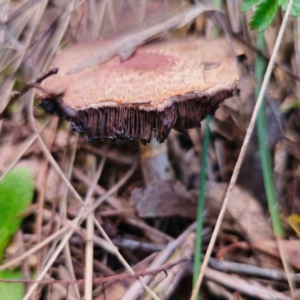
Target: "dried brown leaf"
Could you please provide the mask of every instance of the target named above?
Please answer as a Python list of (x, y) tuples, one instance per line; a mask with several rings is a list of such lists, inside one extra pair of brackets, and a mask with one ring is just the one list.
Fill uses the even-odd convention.
[(127, 34), (117, 39), (113, 42), (107, 47), (99, 50), (92, 55), (87, 59), (81, 62), (73, 68), (66, 73), (69, 75), (76, 73), (80, 71), (103, 63), (107, 61), (116, 55), (120, 55), (121, 59), (124, 60), (128, 59), (135, 51), (137, 47), (152, 39), (168, 32), (168, 31), (176, 29), (182, 27), (202, 13), (209, 11), (218, 11), (212, 7), (207, 6), (202, 4), (198, 4), (184, 9), (179, 13), (172, 16), (161, 22), (150, 27)]
[(172, 216), (176, 215), (184, 217), (195, 218), (196, 214), (197, 200), (196, 191), (187, 191), (184, 185), (177, 181), (164, 181), (158, 180), (152, 182), (148, 184), (145, 190), (138, 188), (134, 189), (132, 193), (132, 200), (135, 205), (140, 217), (163, 217)]

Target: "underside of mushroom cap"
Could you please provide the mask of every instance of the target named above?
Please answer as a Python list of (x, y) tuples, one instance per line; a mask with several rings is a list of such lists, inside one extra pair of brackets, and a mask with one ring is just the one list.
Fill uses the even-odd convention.
[(44, 87), (53, 94), (64, 92), (63, 100), (65, 105), (77, 110), (76, 117), (67, 117), (72, 123), (72, 128), (87, 135), (90, 141), (109, 139), (124, 141), (134, 141), (139, 140), (145, 143), (150, 142), (152, 134), (160, 142), (164, 141), (173, 127), (180, 131), (200, 125), (201, 120), (208, 114), (213, 114), (218, 107), (219, 103), (232, 96), (238, 79), (232, 58), (225, 41), (220, 39), (216, 40), (197, 39), (192, 41), (184, 40), (158, 42), (140, 47), (132, 57), (122, 63), (117, 56), (105, 63), (72, 75), (66, 75), (66, 72), (100, 48), (107, 46), (109, 42), (102, 42), (73, 46), (61, 52), (53, 61), (53, 65), (59, 68), (59, 74), (44, 81)]

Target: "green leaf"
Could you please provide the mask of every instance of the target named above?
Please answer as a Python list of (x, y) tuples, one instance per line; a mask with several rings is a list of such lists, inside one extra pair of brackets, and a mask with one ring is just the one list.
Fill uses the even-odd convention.
[(243, 2), (241, 10), (244, 11), (246, 11), (252, 8), (260, 3), (261, 3), (262, 0), (244, 0), (244, 2)]
[(19, 168), (13, 170), (6, 175), (0, 182), (0, 210), (1, 214), (0, 223), (0, 261), (2, 260), (5, 249), (11, 237), (19, 228), (23, 219), (21, 215), (29, 206), (31, 202), (33, 195), (34, 185), (34, 181), (33, 177), (31, 173), (28, 169), (24, 168)]
[[(295, 17), (299, 17), (300, 15), (300, 0), (294, 0), (294, 2), (293, 2), (290, 14)], [(287, 0), (278, 0), (278, 5), (282, 7), (280, 8), (284, 11), (286, 11), (288, 4), (289, 1)]]
[[(10, 283), (0, 282), (0, 290), (1, 300), (19, 300), (23, 299), (25, 293), (25, 289), (24, 284), (20, 283)], [(5, 279), (22, 279), (22, 272), (18, 271), (5, 270), (0, 272), (0, 278)]]
[(251, 29), (257, 30), (258, 31), (262, 31), (266, 29), (273, 21), (277, 11), (278, 7), (278, 1), (276, 0), (266, 0), (262, 2), (261, 2), (257, 8), (257, 9), (252, 17), (250, 24)]

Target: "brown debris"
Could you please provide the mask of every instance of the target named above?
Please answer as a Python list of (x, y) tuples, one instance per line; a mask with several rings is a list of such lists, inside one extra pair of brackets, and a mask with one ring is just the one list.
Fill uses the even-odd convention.
[(163, 181), (157, 180), (149, 183), (144, 191), (142, 189), (136, 188), (132, 193), (132, 200), (135, 204), (138, 211), (140, 217), (164, 217), (177, 215), (182, 217), (195, 218), (196, 215), (197, 201), (196, 191), (187, 191), (183, 184), (178, 181)]

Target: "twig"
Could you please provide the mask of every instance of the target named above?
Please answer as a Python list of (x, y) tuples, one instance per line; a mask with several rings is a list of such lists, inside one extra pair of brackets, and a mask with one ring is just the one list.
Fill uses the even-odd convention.
[[(84, 272), (84, 296), (85, 300), (92, 300), (93, 296), (92, 297), (93, 285), (93, 267), (94, 245), (93, 240), (94, 232), (94, 228), (93, 219), (89, 216), (87, 216), (86, 223), (86, 234), (87, 232), (86, 239), (87, 237), (85, 248)], [(95, 175), (96, 156), (92, 154), (88, 154), (86, 160), (88, 168), (89, 177), (93, 178)], [(90, 207), (94, 202), (94, 198), (91, 198)], [(105, 155), (102, 159), (106, 159)]]
[[(214, 269), (219, 271), (226, 272), (234, 273), (243, 275), (248, 276), (263, 278), (276, 281), (286, 281), (287, 279), (285, 272), (279, 270), (271, 269), (264, 268), (252, 265), (245, 264), (228, 261), (219, 260), (214, 258), (209, 258), (209, 266)], [(288, 274), (294, 281), (300, 282), (300, 274)]]
[(38, 131), (38, 132), (32, 134), (26, 141), (27, 142), (23, 144), (21, 149), (15, 156), (12, 162), (8, 165), (0, 176), (0, 181), (4, 178), (7, 173), (11, 170), (24, 154), (27, 150), (33, 143), (37, 138), (39, 133), (41, 133), (49, 123), (49, 119)]
[(229, 275), (224, 273), (213, 270), (209, 268), (206, 268), (205, 273), (205, 278), (219, 283), (232, 289), (237, 290), (245, 294), (255, 298), (262, 299), (270, 299), (287, 300), (291, 298), (282, 293), (271, 289), (266, 287), (255, 284), (251, 284), (250, 282), (236, 276)]
[(119, 247), (123, 248), (128, 249), (131, 251), (138, 250), (146, 252), (151, 252), (149, 253), (161, 251), (166, 246), (162, 244), (155, 244), (147, 242), (143, 242), (130, 239), (126, 238), (118, 238), (113, 240), (114, 244)]
[(165, 244), (167, 242), (174, 241), (174, 238), (171, 237), (165, 233), (153, 227), (152, 227), (146, 223), (141, 219), (137, 217), (124, 217), (123, 219), (125, 223), (140, 229), (143, 230), (150, 239), (155, 241), (155, 243), (161, 243)]
[(36, 84), (40, 84), (42, 81), (51, 76), (58, 73), (59, 68), (52, 68), (47, 72), (39, 77), (33, 80), (28, 83), (19, 91), (15, 91), (11, 92), (9, 101), (18, 99), (20, 97), (31, 89), (37, 86), (36, 85)]
[[(149, 269), (142, 271), (138, 271), (133, 274), (123, 274), (105, 277), (98, 278), (94, 278), (92, 282), (95, 284), (121, 280), (129, 278), (135, 278), (144, 277), (149, 275), (153, 276), (161, 272), (166, 272), (166, 270), (170, 269), (177, 265), (187, 261), (187, 258), (182, 258), (175, 260), (155, 268)], [(11, 283), (26, 283), (33, 284), (31, 283), (47, 284), (59, 284), (68, 285), (75, 284), (80, 285), (84, 284), (84, 279), (74, 280), (43, 280), (39, 281), (35, 280), (15, 279), (17, 280), (11, 279), (1, 279), (0, 277), (0, 282)]]
[(204, 274), (206, 268), (214, 246), (220, 227), (226, 211), (227, 206), (238, 176), (253, 130), (257, 117), (260, 108), (263, 101), (263, 97), (269, 81), (273, 68), (276, 57), (283, 35), (287, 22), (289, 14), (293, 1), (294, 0), (290, 0), (279, 32), (269, 64), (266, 72), (264, 78), (260, 92), (253, 112), (239, 156), (232, 175), (228, 189), (226, 193), (224, 201), (215, 227), (212, 236), (202, 265), (200, 271), (198, 278), (192, 293), (191, 300), (194, 300), (197, 296)]

